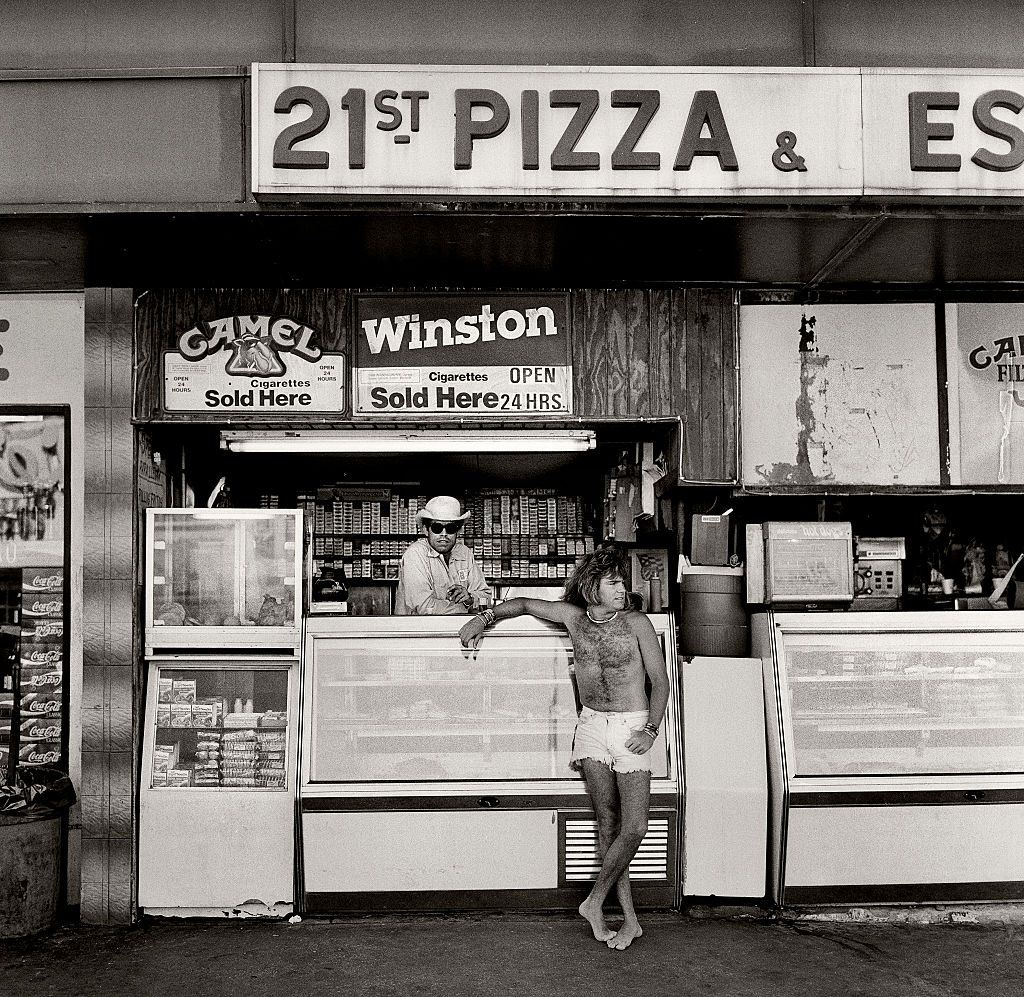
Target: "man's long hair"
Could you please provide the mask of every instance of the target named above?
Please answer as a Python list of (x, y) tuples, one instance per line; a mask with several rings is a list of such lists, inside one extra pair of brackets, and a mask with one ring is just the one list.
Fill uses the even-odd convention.
[(603, 546), (581, 558), (566, 582), (562, 598), (567, 602), (584, 609), (599, 602), (598, 591), (601, 580), (607, 577), (620, 577), (626, 580), (628, 573), (623, 554), (617, 548), (610, 546)]

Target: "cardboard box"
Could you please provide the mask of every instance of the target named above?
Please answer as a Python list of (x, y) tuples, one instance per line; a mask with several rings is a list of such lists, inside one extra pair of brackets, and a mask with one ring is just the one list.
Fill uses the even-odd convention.
[(170, 706), (170, 726), (173, 728), (189, 728), (193, 726), (192, 715), (192, 708), (191, 704), (185, 703), (171, 703)]
[(196, 701), (196, 680), (192, 679), (174, 679), (172, 685), (172, 695), (171, 702), (177, 704), (183, 703), (194, 704)]
[(169, 678), (160, 677), (158, 681), (158, 703), (170, 703), (172, 700), (172, 692), (173, 680)]

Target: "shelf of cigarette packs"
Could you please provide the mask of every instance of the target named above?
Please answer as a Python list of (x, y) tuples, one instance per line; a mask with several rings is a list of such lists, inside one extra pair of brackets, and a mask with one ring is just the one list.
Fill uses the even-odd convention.
[(297, 504), (303, 509), (310, 526), (313, 557), (329, 559), (341, 564), (349, 580), (397, 581), (401, 557), (405, 550), (418, 536), (416, 514), (427, 502), (427, 495), (398, 495), (389, 490), (382, 491), (377, 498), (344, 498), (331, 495), (332, 489), (325, 489), (320, 494), (300, 493)]
[(18, 746), (17, 765), (22, 766), (62, 766), (65, 761), (63, 754), (63, 734), (65, 721), (64, 696), (65, 626), (64, 607), (64, 575), (61, 567), (24, 568), (20, 573), (20, 624), (18, 630), (18, 697), (16, 714), (18, 719)]
[(594, 537), (589, 529), (587, 504), (581, 496), (559, 494), (556, 490), (539, 488), (503, 489), (484, 489), (468, 497), (467, 510), (472, 514), (465, 527), (465, 543), (472, 549), (484, 575), (490, 579), (566, 579), (581, 556), (594, 550)]
[(160, 670), (152, 778), (153, 787), (188, 788), (286, 789), (287, 715), (282, 698), (264, 695), (264, 700), (276, 700), (271, 703), (256, 701), (256, 706), (268, 706), (261, 710), (254, 708), (252, 694), (247, 698), (218, 695), (200, 695), (223, 683), (216, 680), (217, 673)]

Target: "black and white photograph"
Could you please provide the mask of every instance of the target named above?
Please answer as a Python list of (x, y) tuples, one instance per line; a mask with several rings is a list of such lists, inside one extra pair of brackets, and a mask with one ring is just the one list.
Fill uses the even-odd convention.
[(284, 997), (485, 997), (582, 993), (594, 997), (1017, 997), (1024, 992), (1024, 11), (1022, 0), (441, 0), (0, 0), (0, 993), (14, 997), (205, 997), (224, 990)]

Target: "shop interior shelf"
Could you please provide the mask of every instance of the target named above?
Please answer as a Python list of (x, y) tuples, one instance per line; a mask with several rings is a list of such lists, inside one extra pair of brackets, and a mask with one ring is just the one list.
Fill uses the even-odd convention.
[(1020, 681), (1024, 680), (1024, 672), (1008, 672), (962, 673), (947, 672), (943, 673), (920, 673), (916, 674), (896, 673), (881, 673), (869, 675), (821, 675), (792, 677), (789, 681), (795, 684), (804, 683), (860, 683), (905, 681), (910, 682), (933, 681), (948, 681), (1007, 680)]
[(807, 720), (797, 717), (800, 726), (812, 728), (822, 732), (870, 732), (887, 731), (926, 732), (936, 730), (1024, 729), (1024, 719), (1011, 717), (999, 718), (975, 718), (967, 717), (959, 719), (906, 722), (870, 723), (865, 722), (825, 723), (813, 720)]
[(403, 727), (399, 725), (410, 721), (395, 721), (387, 723), (357, 720), (324, 721), (323, 728), (330, 730), (345, 730), (356, 736), (381, 738), (434, 737), (445, 739), (455, 736), (481, 737), (511, 735), (519, 736), (530, 733), (548, 734), (553, 724), (569, 728), (572, 723), (572, 719), (556, 718), (552, 720), (534, 719), (513, 720), (502, 718), (493, 721), (485, 720), (457, 721), (448, 718), (439, 720), (432, 726)]
[(155, 728), (158, 732), (174, 732), (189, 731), (193, 732), (214, 731), (233, 732), (231, 731), (252, 732), (261, 732), (284, 731), (288, 728), (284, 726), (252, 726), (243, 727), (233, 726), (229, 727), (217, 726), (205, 726), (201, 727), (187, 726), (159, 726)]
[(538, 685), (552, 687), (560, 686), (566, 679), (560, 678), (435, 678), (429, 677), (409, 679), (380, 679), (327, 681), (320, 683), (321, 687), (337, 688), (360, 687), (383, 687), (437, 685), (453, 685), (494, 686), (507, 685), (511, 686)]

